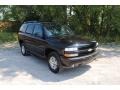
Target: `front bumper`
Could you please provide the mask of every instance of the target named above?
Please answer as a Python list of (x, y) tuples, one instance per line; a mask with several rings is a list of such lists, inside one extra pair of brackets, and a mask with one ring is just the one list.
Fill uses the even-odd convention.
[(93, 53), (85, 56), (75, 57), (71, 58), (67, 58), (63, 56), (61, 56), (61, 60), (64, 67), (75, 67), (81, 64), (87, 64), (91, 62), (96, 59), (96, 57), (98, 53), (97, 51)]

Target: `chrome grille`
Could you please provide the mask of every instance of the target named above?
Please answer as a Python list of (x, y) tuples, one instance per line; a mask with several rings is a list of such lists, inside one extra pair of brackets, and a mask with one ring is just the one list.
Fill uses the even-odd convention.
[(84, 56), (92, 53), (96, 51), (96, 48), (89, 48), (85, 49), (81, 49), (83, 50), (79, 49), (79, 56)]

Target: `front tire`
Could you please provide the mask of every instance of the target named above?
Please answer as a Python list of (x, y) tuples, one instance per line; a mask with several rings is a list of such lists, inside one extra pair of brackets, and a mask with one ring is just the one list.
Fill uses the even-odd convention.
[(59, 55), (55, 52), (53, 52), (49, 54), (48, 61), (48, 65), (50, 70), (54, 73), (59, 73), (59, 72), (61, 68), (61, 64)]
[(21, 52), (23, 56), (28, 56), (29, 54), (30, 53), (26, 50), (25, 45), (23, 42), (21, 45)]

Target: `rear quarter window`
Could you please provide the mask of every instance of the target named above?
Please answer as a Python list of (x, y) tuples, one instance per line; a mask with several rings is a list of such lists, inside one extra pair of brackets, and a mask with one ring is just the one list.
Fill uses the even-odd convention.
[(28, 24), (28, 26), (26, 32), (26, 33), (31, 34), (33, 33), (34, 25), (35, 24)]
[(20, 28), (21, 33), (22, 32), (25, 32), (27, 27), (27, 24), (23, 24)]

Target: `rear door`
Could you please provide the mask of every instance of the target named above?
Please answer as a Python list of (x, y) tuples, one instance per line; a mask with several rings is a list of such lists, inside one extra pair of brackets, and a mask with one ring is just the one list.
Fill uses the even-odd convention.
[(26, 47), (28, 50), (33, 51), (34, 47), (33, 40), (33, 36), (32, 36), (35, 25), (36, 24), (30, 23), (30, 25), (29, 23), (25, 32), (26, 34), (25, 35), (25, 39), (24, 39)]

